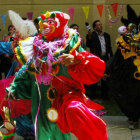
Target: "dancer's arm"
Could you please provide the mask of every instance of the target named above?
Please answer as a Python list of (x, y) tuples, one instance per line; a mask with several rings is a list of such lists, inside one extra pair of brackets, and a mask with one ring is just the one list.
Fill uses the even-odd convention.
[(103, 77), (105, 69), (105, 62), (98, 57), (88, 52), (79, 52), (76, 56), (75, 54), (75, 59), (79, 60), (80, 62), (81, 60), (81, 63), (74, 65), (70, 65), (68, 70), (71, 76), (75, 79), (85, 84), (92, 84), (97, 82)]
[(7, 94), (11, 94), (11, 97), (14, 99), (29, 99), (31, 98), (31, 94), (32, 80), (31, 75), (27, 72), (25, 72), (21, 75), (19, 75), (15, 76), (15, 78), (11, 84), (10, 83), (10, 87), (6, 88)]

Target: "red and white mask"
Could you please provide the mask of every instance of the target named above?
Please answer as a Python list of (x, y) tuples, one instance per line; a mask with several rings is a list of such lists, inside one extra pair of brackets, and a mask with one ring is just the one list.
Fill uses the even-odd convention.
[(41, 33), (47, 40), (47, 41), (51, 41), (60, 37), (61, 37), (65, 30), (67, 23), (69, 19), (69, 15), (66, 14), (61, 12), (56, 11), (52, 12), (48, 12), (48, 10), (46, 13), (41, 15), (39, 21), (40, 19), (39, 24), (39, 29)]

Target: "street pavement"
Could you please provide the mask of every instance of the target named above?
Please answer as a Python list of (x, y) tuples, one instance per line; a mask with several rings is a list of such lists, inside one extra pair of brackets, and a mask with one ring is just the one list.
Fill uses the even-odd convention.
[[(109, 139), (107, 140), (140, 140), (140, 125), (138, 129), (134, 130), (130, 130), (128, 127), (128, 123), (126, 122), (127, 118), (124, 116), (103, 116), (102, 118), (107, 124), (107, 129), (109, 137)], [(14, 139), (15, 140), (23, 140), (23, 138), (19, 136), (16, 135)], [(77, 140), (77, 138), (72, 134), (71, 136), (72, 140)], [(88, 140), (88, 138), (86, 139)]]
[[(127, 118), (124, 116), (103, 116), (102, 118), (107, 124), (107, 129), (109, 137), (109, 139), (107, 140), (140, 140), (140, 125), (138, 129), (134, 130), (130, 130), (128, 127)], [(72, 135), (72, 140), (78, 140), (75, 137), (75, 136)], [(88, 140), (88, 138), (86, 139)]]
[(109, 134), (109, 140), (140, 140), (140, 125), (138, 129), (134, 130), (130, 130), (128, 127), (127, 118), (124, 116), (104, 116), (103, 119), (107, 124), (108, 136)]

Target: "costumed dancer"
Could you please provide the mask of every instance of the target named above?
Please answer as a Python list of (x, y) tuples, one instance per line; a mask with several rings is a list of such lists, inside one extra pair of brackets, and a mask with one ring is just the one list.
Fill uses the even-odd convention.
[[(88, 138), (90, 140), (107, 140), (107, 136), (106, 125), (104, 121), (95, 114), (92, 110), (99, 110), (103, 109), (103, 107), (89, 100), (85, 95), (85, 90), (83, 84), (92, 84), (97, 82), (103, 77), (105, 69), (105, 62), (98, 57), (84, 50), (81, 46), (81, 39), (78, 33), (74, 30), (68, 28), (67, 24), (69, 20), (69, 16), (65, 13), (57, 11), (53, 11), (51, 12), (47, 11), (38, 16), (39, 22), (39, 26), (40, 34), (28, 38), (22, 41), (19, 41), (18, 45), (15, 49), (15, 51), (18, 61), (23, 65), (19, 71), (17, 72), (14, 80), (10, 87), (6, 89), (10, 98), (15, 99), (31, 99), (31, 109), (32, 119), (34, 124), (35, 130), (35, 139), (42, 140), (46, 139), (47, 140), (55, 139), (62, 140), (70, 140), (70, 132), (74, 134), (79, 140), (84, 140)], [(17, 21), (16, 16), (17, 14), (12, 11), (9, 11), (12, 22), (15, 27), (16, 28), (15, 24)]]
[[(10, 86), (15, 76), (11, 76), (21, 67), (20, 65), (17, 61), (14, 51), (15, 47), (16, 47), (19, 40), (24, 40), (22, 39), (28, 37), (23, 35), (22, 35), (16, 30), (14, 35), (12, 36), (12, 40), (11, 40), (8, 42), (0, 42), (0, 54), (5, 55), (5, 54), (13, 58), (13, 63), (5, 79), (0, 80), (0, 102), (1, 100), (0, 107), (0, 114), (2, 117), (4, 121), (4, 125), (6, 129), (9, 132), (5, 133), (2, 133), (1, 131), (1, 135), (2, 139), (12, 140), (15, 133), (25, 138), (25, 139), (29, 139), (31, 140), (34, 135), (34, 129), (33, 125), (30, 120), (28, 115), (23, 115), (25, 114), (29, 114), (31, 111), (31, 100), (22, 100), (24, 99), (16, 100), (5, 100), (6, 93), (5, 89)], [(24, 30), (29, 29), (31, 26), (31, 30), (34, 26), (34, 32), (32, 31), (28, 31), (28, 36), (30, 36), (36, 33), (37, 33), (37, 31), (32, 21), (26, 20), (22, 20), (22, 18), (21, 17), (17, 15), (20, 23), (20, 25), (22, 21), (22, 25), (20, 27), (21, 29), (24, 25)], [(8, 116), (4, 114), (9, 111), (8, 119), (4, 116)], [(16, 126), (14, 125), (13, 121), (16, 121)]]
[(118, 31), (120, 35), (118, 38), (116, 42), (117, 50), (113, 59), (110, 66), (111, 73), (110, 76), (111, 86), (114, 97), (123, 113), (128, 117), (129, 129), (134, 129), (138, 128), (140, 116), (140, 108), (139, 110), (140, 102), (140, 31), (138, 30), (138, 26), (140, 23), (140, 17), (137, 17), (137, 16), (133, 9), (128, 5), (127, 4), (128, 19), (126, 19), (122, 18), (121, 20), (125, 25), (118, 28)]

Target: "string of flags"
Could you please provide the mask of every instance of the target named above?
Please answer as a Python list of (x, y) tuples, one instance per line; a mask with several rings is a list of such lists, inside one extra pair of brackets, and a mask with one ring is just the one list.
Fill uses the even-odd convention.
[[(120, 4), (116, 3), (114, 3), (110, 4), (111, 8), (112, 7), (114, 14), (114, 15), (117, 19), (120, 17), (118, 16), (117, 17), (118, 5)], [(84, 13), (86, 20), (88, 19), (90, 8), (90, 6), (83, 6), (82, 9)], [(98, 13), (99, 11), (99, 15), (102, 19), (102, 16), (104, 5), (102, 4), (98, 5), (97, 4)], [(72, 8), (68, 8), (68, 12), (71, 18), (71, 21), (75, 20), (74, 19), (74, 10), (76, 9)], [(0, 15), (0, 16), (2, 23), (3, 27), (5, 27), (6, 23), (6, 21), (7, 15), (3, 14), (4, 15)], [(33, 12), (28, 12), (27, 14), (27, 18), (30, 20), (34, 19), (33, 18)], [(109, 8), (109, 4), (106, 9), (107, 10), (107, 14), (110, 15), (108, 16), (111, 17), (109, 9)], [(121, 11), (120, 11), (118, 15), (120, 15), (121, 13), (120, 12), (122, 12), (122, 8), (121, 7)], [(110, 18), (109, 19), (110, 23), (111, 21)], [(118, 20), (113, 20), (117, 22)], [(112, 23), (116, 23), (114, 22), (112, 22)], [(119, 6), (122, 7), (121, 5)]]

